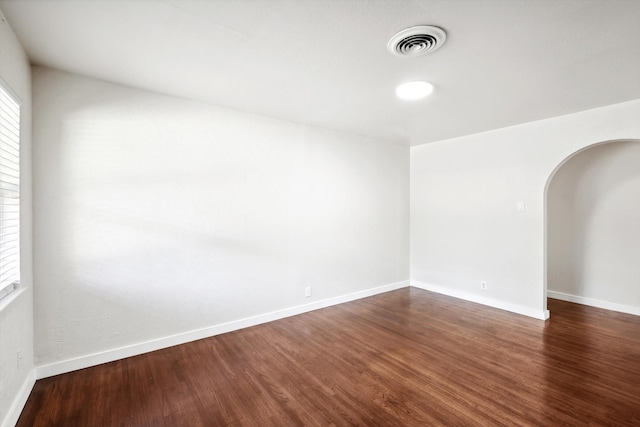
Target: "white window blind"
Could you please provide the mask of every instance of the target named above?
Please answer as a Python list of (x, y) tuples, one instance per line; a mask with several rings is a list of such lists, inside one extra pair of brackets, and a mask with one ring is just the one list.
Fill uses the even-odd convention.
[(20, 279), (19, 214), (20, 205), (19, 200), (19, 165), (20, 105), (8, 91), (0, 83), (0, 300), (19, 286)]

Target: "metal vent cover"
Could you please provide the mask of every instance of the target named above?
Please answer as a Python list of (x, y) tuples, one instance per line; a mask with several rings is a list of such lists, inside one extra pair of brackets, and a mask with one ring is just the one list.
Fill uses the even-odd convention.
[(404, 56), (415, 57), (425, 55), (439, 49), (444, 43), (446, 39), (446, 32), (441, 28), (433, 26), (417, 26), (405, 29), (399, 32), (390, 39), (387, 46), (389, 51), (393, 54), (399, 56)]

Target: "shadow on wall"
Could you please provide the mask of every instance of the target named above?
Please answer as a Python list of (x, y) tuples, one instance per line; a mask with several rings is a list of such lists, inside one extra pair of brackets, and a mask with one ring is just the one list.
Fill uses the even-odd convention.
[(640, 227), (640, 140), (625, 140), (605, 143), (588, 148), (575, 154), (559, 167), (549, 183), (547, 193), (547, 291), (578, 297), (640, 308)]
[[(408, 220), (408, 148), (127, 88), (38, 67), (34, 72), (34, 149), (35, 311), (39, 362), (45, 364), (177, 334), (405, 280), (408, 235), (403, 233)], [(313, 286), (313, 296), (305, 300), (304, 287)]]

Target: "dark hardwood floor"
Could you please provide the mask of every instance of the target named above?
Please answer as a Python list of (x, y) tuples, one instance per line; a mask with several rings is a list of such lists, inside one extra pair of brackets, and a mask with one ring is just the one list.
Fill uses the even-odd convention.
[(38, 381), (37, 381), (17, 426), (371, 426), (640, 426), (640, 317), (549, 299), (552, 318), (544, 322), (413, 288), (406, 288), (334, 307)]

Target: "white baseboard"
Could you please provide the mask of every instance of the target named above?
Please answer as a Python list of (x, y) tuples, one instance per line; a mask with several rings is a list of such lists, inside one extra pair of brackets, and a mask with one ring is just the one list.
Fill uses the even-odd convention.
[(216, 325), (144, 342), (88, 355), (36, 367), (36, 378), (40, 379), (113, 361), (209, 337), (253, 326), (339, 304), (410, 286), (408, 280), (357, 292), (284, 309), (247, 318)]
[(411, 286), (445, 295), (480, 304), (523, 315), (541, 320), (545, 320), (549, 318), (549, 310), (538, 310), (528, 307), (490, 298), (480, 296), (470, 293), (453, 289), (447, 287), (411, 280)]
[(550, 298), (576, 303), (619, 312), (640, 316), (640, 307), (616, 303), (590, 298), (548, 290), (546, 295)]
[(14, 427), (16, 424), (34, 386), (36, 381), (36, 374), (34, 369), (31, 369), (17, 395), (11, 405), (7, 414), (1, 424), (2, 427)]

